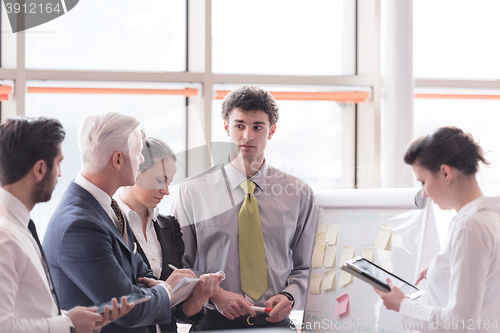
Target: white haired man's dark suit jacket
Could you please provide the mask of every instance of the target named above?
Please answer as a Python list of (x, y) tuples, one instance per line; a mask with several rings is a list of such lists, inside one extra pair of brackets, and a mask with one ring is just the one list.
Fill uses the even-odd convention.
[(133, 234), (128, 224), (129, 247), (125, 242), (118, 229), (99, 203), (89, 192), (72, 181), (63, 196), (50, 221), (44, 239), (44, 247), (62, 309), (70, 309), (76, 305), (89, 306), (108, 301), (112, 298), (133, 293), (141, 293), (152, 297), (149, 301), (135, 306), (130, 313), (103, 328), (101, 333), (130, 333), (147, 332), (146, 326), (156, 324), (165, 324), (171, 321), (170, 303), (167, 291), (160, 285), (150, 288), (136, 282), (139, 277), (155, 278), (152, 271), (148, 268), (138, 253), (133, 253), (134, 245)]

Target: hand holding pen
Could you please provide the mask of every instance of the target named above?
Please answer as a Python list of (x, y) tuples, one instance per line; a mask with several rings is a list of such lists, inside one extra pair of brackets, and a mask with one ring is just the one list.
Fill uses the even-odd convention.
[[(212, 274), (218, 275), (222, 275), (222, 277), (220, 281), (223, 281), (225, 278), (225, 273), (221, 270), (220, 270), (217, 272)], [(171, 264), (168, 264), (168, 267), (172, 269), (173, 271), (180, 270), (180, 269)]]
[[(203, 300), (202, 304), (205, 304), (209, 299), (212, 296), (219, 290), (219, 285), (221, 281), (226, 277), (223, 271), (218, 272), (213, 274), (204, 274), (200, 276), (200, 280), (198, 284), (194, 290), (192, 298), (199, 300)], [(181, 270), (171, 264), (167, 265), (175, 272)]]
[(194, 272), (189, 269), (177, 269), (168, 277), (166, 281), (158, 280), (153, 279), (144, 277), (139, 278), (137, 282), (145, 284), (150, 288), (151, 288), (159, 284), (163, 284), (170, 291), (172, 291), (182, 278), (186, 277), (189, 278), (196, 278)]

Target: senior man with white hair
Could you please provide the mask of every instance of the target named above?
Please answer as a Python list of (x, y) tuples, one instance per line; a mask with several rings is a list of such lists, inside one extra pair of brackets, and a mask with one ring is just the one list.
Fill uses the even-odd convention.
[(142, 143), (139, 121), (132, 116), (115, 112), (88, 115), (82, 122), (79, 132), (79, 144), (82, 160), (82, 167), (81, 171), (65, 192), (49, 223), (44, 240), (48, 263), (54, 277), (54, 282), (62, 307), (69, 308), (77, 304), (90, 306), (124, 294), (139, 293), (152, 297), (148, 302), (137, 304), (130, 313), (104, 328), (101, 332), (131, 333), (147, 331), (147, 326), (168, 323), (172, 320), (171, 315), (169, 290), (177, 284), (183, 276), (194, 277), (194, 273), (185, 269), (176, 271), (165, 281), (158, 281), (134, 248), (134, 238), (130, 227), (112, 196), (119, 187), (134, 185), (137, 172), (140, 164), (143, 160), (141, 153)]

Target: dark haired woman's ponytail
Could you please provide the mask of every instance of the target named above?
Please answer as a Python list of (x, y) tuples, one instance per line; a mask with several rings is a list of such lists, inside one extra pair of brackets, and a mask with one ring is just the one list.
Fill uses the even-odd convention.
[(465, 133), (460, 129), (455, 127), (441, 127), (430, 135), (415, 140), (409, 147), (404, 157), (404, 162), (411, 165), (416, 164), (423, 166), (433, 172), (437, 172), (443, 164), (456, 168), (466, 175), (475, 174), (478, 170), (479, 161), (485, 164), (490, 164), (484, 157), (482, 148), (475, 142), (471, 134)]

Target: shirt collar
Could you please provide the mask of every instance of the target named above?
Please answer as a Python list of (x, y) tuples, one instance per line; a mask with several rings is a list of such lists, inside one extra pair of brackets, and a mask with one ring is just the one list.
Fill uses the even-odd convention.
[(99, 203), (105, 211), (109, 210), (111, 206), (111, 198), (108, 194), (85, 178), (80, 172), (75, 179), (75, 183), (79, 185), (90, 193)]
[[(224, 167), (227, 174), (230, 185), (233, 190), (237, 188), (243, 181), (247, 179), (245, 175), (243, 174), (235, 167), (231, 163), (227, 163)], [(260, 169), (250, 178), (262, 191), (265, 186), (267, 172), (268, 170), (268, 164), (264, 159), (264, 162)]]
[[(151, 216), (151, 218), (155, 223), (157, 220), (157, 218), (159, 213), (159, 209), (160, 208), (156, 207), (155, 208), (151, 210), (151, 209), (148, 208), (149, 216)], [(152, 210), (152, 214), (151, 213)]]
[[(140, 219), (137, 213), (130, 208), (120, 197), (119, 195), (115, 195), (114, 198), (117, 202), (122, 212), (127, 218), (129, 222), (133, 220), (131, 217), (132, 214), (134, 214)], [(148, 221), (154, 220), (152, 221), (156, 222), (159, 211), (158, 207), (153, 208), (155, 209), (148, 208)]]
[(500, 197), (484, 197), (484, 196), (476, 199), (463, 206), (457, 214), (456, 217), (458, 218), (472, 214), (485, 208), (489, 208), (494, 207), (500, 208)]
[(27, 228), (30, 220), (30, 213), (25, 205), (14, 195), (8, 191), (1, 187), (0, 188), (0, 203), (10, 214), (13, 218), (15, 220), (23, 226)]

